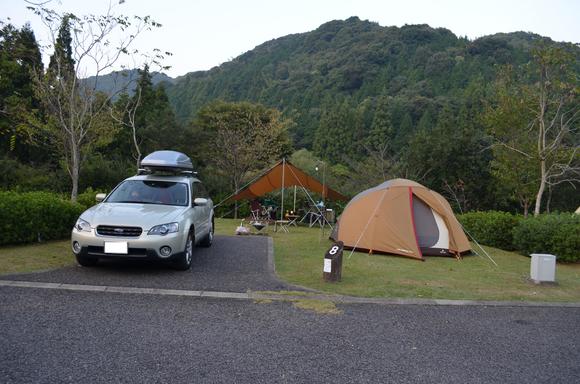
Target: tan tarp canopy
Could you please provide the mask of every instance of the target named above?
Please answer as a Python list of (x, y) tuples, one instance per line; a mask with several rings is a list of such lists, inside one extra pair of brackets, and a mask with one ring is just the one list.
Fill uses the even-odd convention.
[(323, 186), (320, 182), (307, 174), (287, 161), (282, 160), (247, 187), (228, 199), (233, 200), (247, 199), (251, 200), (276, 190), (293, 186), (303, 187), (311, 191), (316, 192), (324, 196), (324, 198), (329, 198), (333, 200), (348, 200), (345, 196), (333, 190), (326, 185)]
[(345, 208), (332, 235), (333, 239), (343, 241), (346, 247), (401, 255), (422, 260), (423, 254), (419, 244), (417, 229), (419, 224), (415, 215), (413, 199), (418, 198), (441, 217), (448, 231), (448, 245), (445, 250), (451, 253), (462, 253), (470, 250), (470, 245), (448, 202), (439, 194), (415, 182), (404, 179), (394, 179), (360, 193), (353, 198)]

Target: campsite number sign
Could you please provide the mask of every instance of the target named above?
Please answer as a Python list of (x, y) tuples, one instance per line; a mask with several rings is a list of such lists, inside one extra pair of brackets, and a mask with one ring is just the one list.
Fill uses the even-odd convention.
[(323, 273), (323, 277), (325, 281), (340, 281), (341, 279), (342, 260), (343, 248), (344, 245), (342, 241), (338, 241), (333, 244), (328, 250), (325, 254), (324, 259)]

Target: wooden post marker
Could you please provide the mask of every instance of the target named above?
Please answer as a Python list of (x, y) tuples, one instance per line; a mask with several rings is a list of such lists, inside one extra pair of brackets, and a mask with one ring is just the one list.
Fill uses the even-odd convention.
[(325, 254), (324, 259), (323, 273), (323, 277), (324, 281), (329, 282), (334, 282), (341, 281), (342, 260), (343, 252), (343, 247), (344, 245), (342, 241), (334, 242)]

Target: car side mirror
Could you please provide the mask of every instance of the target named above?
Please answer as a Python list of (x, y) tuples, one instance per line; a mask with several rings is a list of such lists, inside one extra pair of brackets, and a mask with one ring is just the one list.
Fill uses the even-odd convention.
[(193, 203), (195, 207), (196, 206), (204, 206), (208, 204), (208, 199), (204, 198), (198, 198), (200, 197), (196, 198), (195, 198)]
[(105, 199), (106, 195), (105, 193), (100, 193), (96, 194), (96, 198), (95, 196), (97, 202), (101, 202)]

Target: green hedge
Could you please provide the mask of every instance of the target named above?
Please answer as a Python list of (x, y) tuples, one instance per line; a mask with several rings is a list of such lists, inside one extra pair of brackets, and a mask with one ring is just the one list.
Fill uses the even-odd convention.
[(471, 212), (456, 216), (467, 232), (478, 242), (482, 244), (506, 250), (516, 250), (513, 241), (513, 230), (523, 218), (523, 217), (504, 212), (490, 211), (484, 212)]
[(103, 193), (105, 192), (96, 191), (89, 187), (82, 193), (77, 196), (77, 202), (81, 205), (86, 209), (87, 209), (97, 204), (96, 197), (97, 193)]
[(513, 234), (515, 247), (522, 253), (526, 255), (533, 253), (545, 253), (557, 255), (557, 260), (561, 262), (571, 262), (580, 261), (580, 215), (570, 214), (547, 214), (536, 217), (532, 217), (522, 220), (514, 230)]
[(42, 192), (32, 192), (22, 193), (7, 191), (9, 192), (0, 192), (0, 245), (26, 243), (64, 238), (68, 237), (77, 218), (85, 209), (82, 205), (71, 202), (54, 193)]

